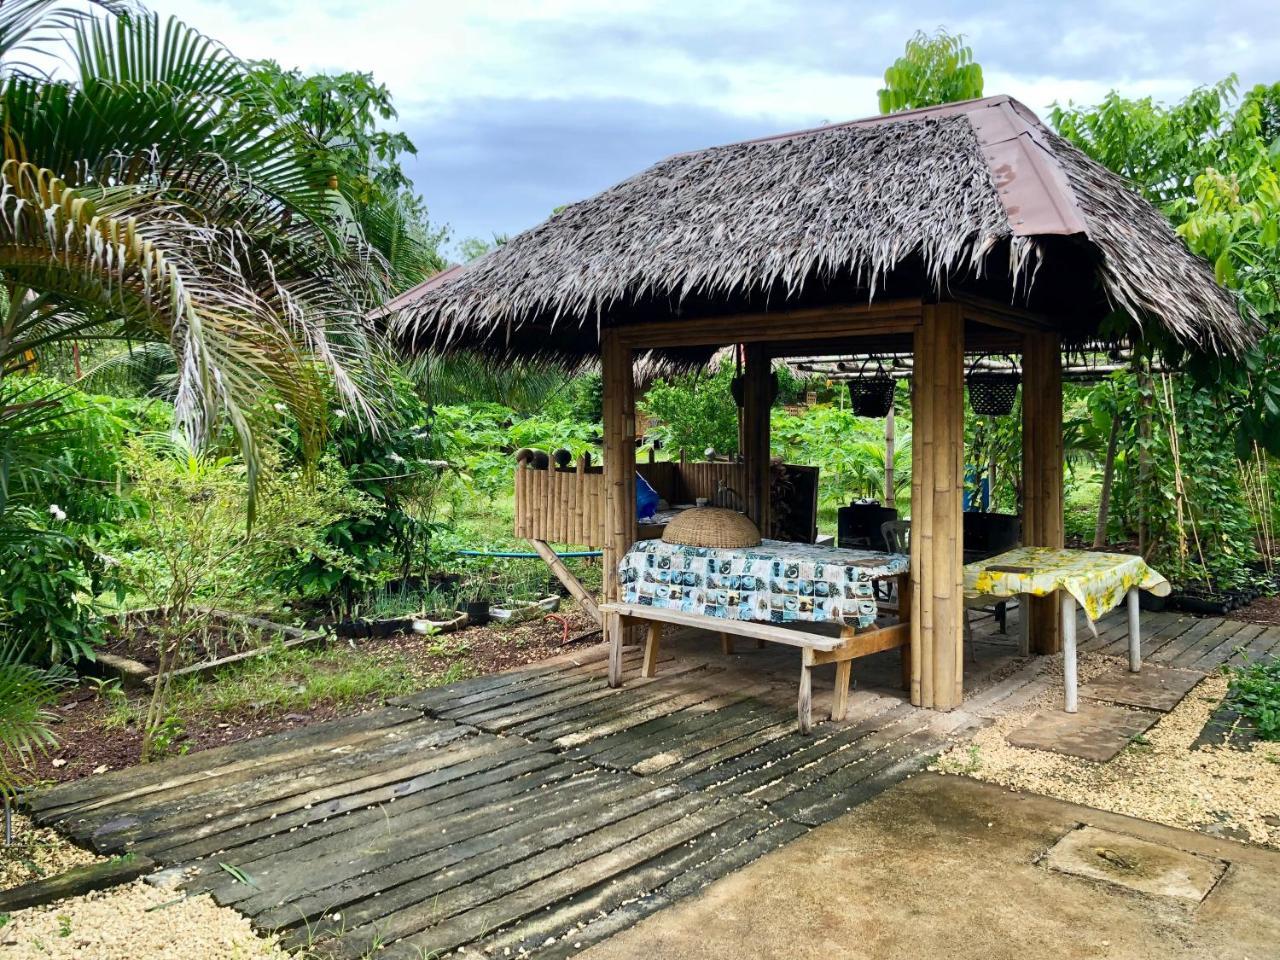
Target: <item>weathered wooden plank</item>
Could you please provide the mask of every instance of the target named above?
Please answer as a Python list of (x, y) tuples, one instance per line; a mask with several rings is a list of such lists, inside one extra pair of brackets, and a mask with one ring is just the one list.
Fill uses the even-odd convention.
[(263, 881), (261, 891), (239, 903), (238, 910), (257, 919), (263, 929), (276, 929), (308, 923), (322, 916), (345, 910), (349, 904), (377, 897), (423, 877), (426, 863), (431, 875), (440, 878), (436, 893), (451, 889), (539, 851), (553, 848), (582, 835), (587, 817), (577, 811), (591, 811), (590, 826), (596, 829), (645, 810), (676, 795), (671, 791), (659, 795), (652, 786), (625, 778), (598, 777), (580, 795), (569, 799), (562, 790), (551, 796), (540, 791), (521, 808), (491, 811), (467, 824), (441, 826), (442, 821), (435, 818), (409, 834), (387, 833), (368, 845), (322, 861), (288, 865), (287, 873)]
[(1223, 627), (1224, 621), (1212, 618), (1203, 618), (1194, 623), (1180, 635), (1154, 652), (1149, 659), (1153, 662), (1164, 663), (1171, 662), (1188, 649), (1198, 644), (1209, 634), (1215, 630)]
[[(544, 790), (593, 772), (589, 767), (564, 762), (528, 769), (548, 757), (544, 754), (537, 754), (468, 777), (425, 789), (397, 800), (394, 808), (379, 805), (314, 823), (285, 828), (232, 850), (222, 859), (251, 871), (258, 871), (278, 858), (321, 856), (333, 850), (347, 848), (368, 830), (385, 830), (392, 817), (410, 824), (422, 816), (462, 818), (494, 804), (518, 804), (531, 793)], [(226, 879), (216, 864), (202, 861), (188, 866), (199, 874), (188, 887), (195, 890), (209, 889)], [(314, 854), (309, 848), (314, 844), (321, 844)]]
[[(158, 838), (137, 844), (135, 849), (169, 863), (179, 863), (244, 846), (278, 835), (285, 836), (280, 849), (295, 849), (321, 835), (339, 831), (345, 822), (347, 830), (355, 828), (363, 821), (353, 815), (392, 801), (397, 801), (396, 816), (406, 815), (421, 803), (437, 803), (472, 791), (483, 790), (562, 763), (560, 758), (523, 743), (498, 744), (496, 749), (449, 766), (337, 798), (226, 830), (214, 826), (175, 837)], [(375, 821), (384, 822), (384, 814), (378, 813)], [(303, 834), (290, 833), (305, 828)]]
[[(715, 698), (718, 694), (715, 683), (709, 681), (710, 674), (699, 673), (683, 681), (679, 680), (663, 685), (670, 695), (664, 700), (643, 708), (612, 716), (599, 722), (585, 727), (581, 726), (569, 733), (550, 740), (555, 746), (567, 750), (620, 734), (642, 725), (655, 718), (699, 705)], [(541, 734), (541, 739), (550, 739), (546, 731)], [(517, 732), (523, 732), (523, 728), (517, 728)]]
[(632, 763), (630, 769), (639, 776), (651, 776), (686, 762), (711, 751), (735, 742), (758, 730), (773, 729), (776, 735), (781, 734), (781, 725), (790, 721), (782, 719), (784, 712), (759, 710), (744, 719), (734, 715), (726, 721), (686, 733), (679, 742), (652, 747), (644, 758)]
[(927, 759), (936, 749), (939, 741), (930, 739), (922, 731), (868, 758), (856, 773), (858, 778), (842, 785), (839, 791), (825, 796), (817, 789), (801, 794), (796, 794), (771, 809), (775, 814), (796, 822), (817, 826), (850, 811), (856, 806), (875, 796), (923, 766)]
[(0, 891), (0, 914), (38, 906), (127, 883), (154, 870), (156, 865), (150, 859), (140, 856), (128, 856), (74, 867), (60, 874)]
[(580, 941), (578, 926), (612, 911), (630, 901), (662, 886), (683, 873), (727, 853), (760, 834), (775, 822), (762, 811), (747, 811), (734, 819), (613, 878), (582, 891), (544, 911), (535, 914), (496, 935), (487, 937), (473, 947), (479, 954), (503, 956), (538, 950), (567, 936), (571, 942)]
[[(509, 732), (523, 737), (551, 741), (598, 724), (624, 717), (666, 700), (674, 688), (668, 684), (651, 681), (641, 681), (620, 690), (614, 690), (610, 696), (598, 698), (573, 707), (548, 710), (542, 715), (509, 728)], [(720, 672), (699, 664), (685, 664), (669, 672), (667, 680), (674, 680), (679, 673), (697, 674), (700, 679), (705, 676), (709, 691), (715, 693), (713, 676)], [(689, 677), (690, 684), (698, 681), (695, 677)]]
[[(668, 824), (686, 822), (709, 803), (705, 798), (686, 795), (653, 806), (618, 821), (612, 821), (609, 809), (594, 808), (565, 826), (578, 841), (547, 849), (531, 842), (522, 847), (523, 855), (506, 861), (507, 866), (476, 875), (452, 872), (413, 879), (347, 909), (339, 922), (327, 917), (311, 928), (311, 936), (327, 937), (340, 933), (344, 926), (349, 932), (337, 937), (334, 953), (341, 956), (359, 957), (374, 940), (400, 939), (521, 888), (535, 886), (539, 880), (569, 871), (574, 865), (619, 848), (638, 837), (650, 836)], [(603, 819), (608, 825), (592, 830), (590, 825)], [(468, 883), (479, 876), (485, 877), (482, 882)], [(733, 814), (726, 810), (724, 815), (726, 820)]]
[(1226, 662), (1231, 665), (1236, 666), (1257, 660), (1268, 654), (1275, 655), (1280, 651), (1280, 627), (1270, 626), (1265, 626), (1263, 630), (1248, 643), (1242, 651), (1233, 652)]
[(176, 823), (163, 818), (139, 825), (123, 834), (131, 849), (156, 852), (219, 836), (231, 838), (234, 846), (246, 842), (265, 829), (283, 830), (285, 824), (303, 823), (366, 805), (357, 798), (380, 792), (389, 800), (398, 796), (397, 787), (406, 792), (408, 784), (444, 783), (465, 776), (465, 771), (499, 763), (502, 759), (528, 752), (528, 748), (512, 751), (512, 745), (499, 741), (487, 742), (477, 738), (446, 752), (419, 752), (414, 747), (382, 758), (374, 756), (358, 767), (337, 770), (331, 782), (274, 800), (266, 791), (256, 803), (250, 790), (249, 802), (216, 806), (207, 811), (195, 810), (184, 823)]
[[(760, 767), (708, 788), (718, 794), (730, 794), (750, 799), (754, 803), (770, 803), (779, 799), (874, 750), (915, 730), (929, 721), (923, 714), (903, 705), (885, 713), (870, 717), (834, 733), (818, 744), (804, 746), (776, 759), (765, 767)], [(773, 790), (764, 790), (773, 784)]]
[(610, 937), (682, 898), (692, 895), (713, 881), (808, 832), (809, 828), (789, 821), (783, 821), (775, 826), (699, 865), (685, 870), (666, 885), (647, 895), (631, 901), (556, 942), (537, 951), (538, 960), (560, 960), (576, 955), (587, 947)]
[[(622, 692), (609, 687), (603, 681), (594, 681), (558, 693), (508, 705), (502, 704), (496, 705), (484, 712), (474, 714), (466, 718), (465, 722), (491, 732), (504, 732), (540, 718), (570, 710), (580, 705), (615, 697), (624, 696)], [(644, 691), (658, 681), (641, 677), (629, 686), (631, 692)], [(669, 674), (673, 676), (700, 669), (700, 664), (682, 664), (674, 667)]]
[[(407, 755), (444, 746), (468, 732), (456, 727), (451, 730), (431, 730), (422, 735), (372, 743), (363, 749), (321, 759), (304, 767), (261, 775), (257, 779), (211, 782), (204, 793), (191, 795), (173, 803), (149, 804), (103, 822), (96, 819), (68, 826), (73, 836), (88, 840), (102, 852), (116, 852), (149, 837), (178, 833), (219, 818), (227, 827), (251, 821), (267, 806), (265, 816), (344, 795), (351, 783), (357, 790), (374, 774), (402, 769)], [(449, 764), (451, 754), (433, 754), (418, 761), (418, 773)]]
[(777, 710), (761, 703), (749, 692), (734, 694), (722, 694), (691, 707), (677, 709), (649, 720), (625, 733), (602, 739), (570, 751), (568, 755), (612, 768), (625, 769), (661, 750), (674, 747), (686, 738), (727, 723), (740, 722), (763, 712), (776, 717)]
[(108, 804), (120, 804), (153, 792), (176, 789), (184, 785), (202, 783), (215, 776), (225, 776), (248, 768), (277, 766), (314, 753), (337, 741), (372, 736), (392, 727), (420, 720), (420, 714), (396, 708), (386, 708), (322, 724), (300, 727), (272, 735), (167, 760), (161, 763), (141, 765), (90, 777), (34, 794), (25, 800), (37, 821), (43, 824), (90, 812)]
[[(472, 909), (449, 914), (444, 920), (389, 946), (384, 953), (389, 959), (439, 955), (479, 938), (489, 931), (532, 914), (576, 892), (615, 876), (732, 819), (736, 812), (722, 804), (691, 810), (676, 820), (650, 829), (626, 842), (606, 848), (592, 857), (551, 873), (536, 882), (523, 882), (517, 877), (506, 894), (497, 899), (486, 897)], [(348, 947), (346, 957), (360, 956)]]
[[(534, 677), (518, 683), (492, 687), (433, 706), (430, 711), (432, 715), (455, 718), (463, 713), (476, 712), (484, 709), (483, 705), (512, 701), (516, 698), (528, 695), (546, 695), (580, 684), (594, 681), (603, 682), (606, 673), (601, 662), (588, 664)], [(637, 649), (629, 649), (624, 652), (624, 666), (639, 663), (641, 654)]]
[(1229, 659), (1239, 647), (1248, 648), (1249, 644), (1266, 630), (1265, 624), (1241, 623), (1236, 633), (1222, 636), (1221, 642), (1211, 646), (1210, 642), (1214, 635), (1210, 633), (1201, 649), (1200, 657), (1191, 658), (1194, 651), (1187, 651), (1183, 657), (1183, 662), (1174, 664), (1208, 672), (1214, 670)]

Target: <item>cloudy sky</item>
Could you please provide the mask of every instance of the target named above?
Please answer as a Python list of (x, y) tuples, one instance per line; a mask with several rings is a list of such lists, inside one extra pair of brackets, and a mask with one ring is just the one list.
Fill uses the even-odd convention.
[(393, 91), (403, 126), (420, 150), (408, 166), (436, 221), (450, 224), (454, 239), (519, 231), (540, 221), (557, 205), (586, 197), (676, 151), (875, 113), (882, 72), (915, 29), (964, 32), (984, 68), (987, 93), (1010, 93), (1041, 113), (1056, 100), (1094, 103), (1110, 89), (1168, 100), (1235, 71), (1245, 84), (1280, 80), (1280, 20), (1274, 0), (1077, 0), (1068, 4), (973, 0), (963, 4), (927, 2), (904, 5), (838, 0), (346, 0), (151, 0), (153, 9), (180, 17), (248, 58), (269, 58), (310, 71), (370, 70)]

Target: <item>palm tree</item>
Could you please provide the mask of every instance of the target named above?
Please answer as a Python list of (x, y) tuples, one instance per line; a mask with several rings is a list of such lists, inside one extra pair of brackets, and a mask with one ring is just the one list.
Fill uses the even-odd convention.
[[(257, 467), (255, 432), (276, 403), (285, 404), (313, 449), (322, 439), (326, 408), (335, 401), (372, 423), (376, 382), (365, 313), (384, 296), (387, 271), (332, 184), (333, 175), (323, 150), (300, 150), (297, 125), (271, 100), (249, 66), (215, 42), (178, 22), (102, 2), (103, 16), (87, 16), (48, 0), (20, 0), (0, 5), (0, 116), (5, 132), (0, 180), (0, 284), (6, 301), (0, 314), (0, 376), (30, 364), (40, 350), (71, 341), (119, 340), (166, 343), (176, 361), (175, 414), (181, 429), (198, 445), (228, 426), (238, 440), (253, 480)], [(26, 62), (33, 52), (47, 55), (61, 37), (69, 54), (70, 79), (43, 77)]]

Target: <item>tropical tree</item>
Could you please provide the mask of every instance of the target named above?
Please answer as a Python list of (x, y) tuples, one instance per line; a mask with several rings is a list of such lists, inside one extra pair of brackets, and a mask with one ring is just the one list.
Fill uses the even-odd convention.
[(1098, 434), (1110, 433), (1117, 479), (1114, 495), (1123, 513), (1138, 514), (1139, 539), (1166, 558), (1171, 571), (1226, 584), (1243, 581), (1256, 554), (1250, 510), (1240, 486), (1243, 477), (1264, 462), (1263, 451), (1280, 452), (1280, 218), (1280, 85), (1259, 85), (1240, 96), (1233, 76), (1170, 105), (1109, 94), (1099, 106), (1055, 106), (1051, 118), (1058, 130), (1099, 161), (1126, 177), (1140, 193), (1161, 207), (1190, 248), (1212, 264), (1219, 282), (1235, 291), (1261, 324), (1260, 341), (1240, 359), (1188, 355), (1175, 343), (1161, 342), (1155, 330), (1145, 340), (1170, 363), (1185, 363), (1195, 379), (1153, 377), (1140, 355), (1133, 374), (1117, 375), (1107, 387), (1115, 402), (1096, 406)]
[(319, 152), (336, 171), (330, 183), (339, 192), (353, 222), (359, 225), (365, 238), (382, 256), (387, 269), (386, 282), (395, 293), (414, 285), (446, 265), (438, 250), (448, 231), (430, 226), (425, 205), (400, 163), (402, 154), (414, 155), (418, 150), (405, 133), (383, 129), (382, 125), (398, 116), (386, 85), (378, 84), (370, 73), (354, 72), (307, 75), (297, 70), (285, 70), (271, 60), (253, 65), (253, 73), (266, 88), (278, 108), (294, 117), (299, 150), (305, 153)]
[[(68, 342), (157, 342), (169, 345), (176, 364), (174, 396), (177, 425), (198, 445), (228, 428), (238, 440), (253, 481), (257, 467), (256, 431), (280, 403), (297, 421), (312, 450), (318, 446), (333, 399), (361, 418), (373, 419), (373, 392), (365, 314), (387, 292), (385, 260), (368, 244), (333, 179), (338, 171), (328, 150), (302, 151), (298, 121), (270, 97), (252, 70), (218, 43), (177, 22), (104, 4), (105, 16), (86, 16), (52, 2), (25, 1), (0, 5), (0, 117), (6, 131), (0, 185), (0, 287), (6, 296), (0, 320), (0, 376), (38, 364), (40, 352)], [(69, 78), (44, 77), (27, 65), (30, 55), (55, 52), (61, 39), (69, 55)]]
[(884, 114), (981, 97), (983, 93), (983, 78), (981, 66), (974, 60), (972, 49), (965, 44), (963, 35), (952, 35), (940, 27), (932, 37), (919, 30), (907, 42), (904, 53), (887, 68), (884, 75), (885, 85), (878, 93), (880, 113)]

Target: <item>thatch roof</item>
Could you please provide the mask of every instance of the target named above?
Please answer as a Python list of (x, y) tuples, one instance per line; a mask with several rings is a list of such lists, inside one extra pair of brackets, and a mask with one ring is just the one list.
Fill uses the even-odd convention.
[(1069, 338), (1095, 335), (1100, 319), (1119, 307), (1143, 323), (1158, 322), (1189, 347), (1234, 353), (1253, 336), (1234, 299), (1173, 233), (1166, 219), (1123, 181), (1046, 128), (1027, 108), (1008, 97), (994, 97), (679, 154), (587, 200), (575, 203), (470, 265), (443, 273), (386, 305), (407, 340), (421, 347), (478, 349), (493, 356), (532, 355), (579, 357), (597, 352), (599, 326), (749, 308), (764, 309), (892, 295), (937, 296), (963, 288), (1060, 316)]

